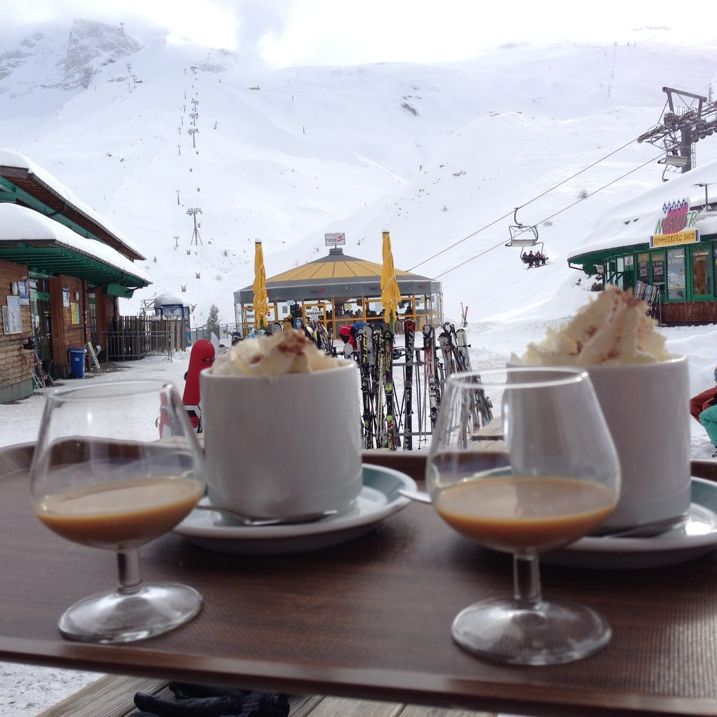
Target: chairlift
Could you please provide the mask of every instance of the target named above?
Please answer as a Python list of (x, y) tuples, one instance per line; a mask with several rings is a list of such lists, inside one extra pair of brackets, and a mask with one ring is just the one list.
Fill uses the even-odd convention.
[(517, 218), (517, 211), (521, 208), (517, 206), (514, 210), (514, 224), (509, 226), (510, 239), (504, 246), (518, 246), (522, 247), (531, 246), (535, 246), (538, 242), (538, 229), (536, 225), (529, 226), (523, 225)]
[(536, 253), (544, 254), (543, 248), (544, 248), (544, 241), (536, 241), (529, 245), (522, 245), (521, 247), (520, 258), (523, 259), (523, 257), (526, 253), (526, 246), (536, 247)]
[[(544, 247), (544, 242), (540, 241), (531, 245), (536, 247), (536, 255), (540, 255), (539, 259), (532, 263), (531, 262), (531, 258), (527, 255), (525, 246), (521, 247), (520, 260), (530, 266), (527, 268), (544, 266), (548, 258), (544, 253), (543, 249)], [(533, 250), (531, 247), (531, 253)]]

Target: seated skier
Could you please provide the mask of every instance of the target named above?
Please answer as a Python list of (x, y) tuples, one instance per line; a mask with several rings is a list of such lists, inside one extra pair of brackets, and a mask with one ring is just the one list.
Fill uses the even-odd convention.
[[(714, 450), (712, 457), (717, 457), (717, 385), (698, 394), (690, 399), (690, 414), (704, 427), (713, 446)], [(717, 383), (717, 367), (715, 370), (715, 380)]]

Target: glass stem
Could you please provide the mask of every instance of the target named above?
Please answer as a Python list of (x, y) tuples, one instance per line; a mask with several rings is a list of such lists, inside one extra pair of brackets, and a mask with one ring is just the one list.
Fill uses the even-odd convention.
[(138, 592), (141, 587), (142, 582), (140, 573), (139, 556), (137, 548), (125, 551), (119, 551), (117, 555), (118, 560), (119, 580), (119, 587), (118, 592), (122, 594), (129, 595)]
[(514, 599), (523, 609), (536, 609), (542, 601), (538, 556), (536, 553), (519, 555), (514, 553), (513, 562), (514, 594)]

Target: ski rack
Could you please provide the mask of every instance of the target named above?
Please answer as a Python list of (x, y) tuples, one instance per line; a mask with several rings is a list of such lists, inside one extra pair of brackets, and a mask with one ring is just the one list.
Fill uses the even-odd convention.
[[(391, 450), (420, 450), (426, 447), (433, 432), (432, 407), (439, 409), (447, 377), (452, 372), (471, 371), (469, 357), (461, 361), (458, 355), (461, 351), (465, 352), (469, 346), (465, 341), (465, 331), (461, 328), (456, 333), (454, 325), (447, 322), (440, 328), (462, 338), (464, 343), (451, 339), (450, 350), (457, 357), (448, 367), (434, 333), (437, 329), (431, 329), (433, 347), (429, 343), (419, 346), (414, 345), (410, 357), (406, 353), (406, 346), (393, 346), (390, 371), (396, 369), (403, 372), (403, 381), (396, 382), (388, 377), (386, 364), (379, 363), (377, 344), (368, 350), (369, 363), (361, 365), (359, 352), (354, 352), (354, 357), (359, 363), (359, 369), (362, 374), (362, 443), (365, 449), (384, 448)], [(411, 424), (410, 430), (406, 433), (407, 409), (407, 370), (412, 368), (410, 382), (411, 399), (409, 411)], [(382, 374), (390, 384), (388, 406), (383, 400), (388, 397), (381, 395), (381, 381), (377, 380)], [(490, 410), (490, 402), (482, 405), (477, 403), (474, 409), (485, 417), (485, 412)], [(387, 430), (393, 430), (396, 441), (386, 441)], [(373, 336), (363, 334), (360, 340), (371, 342)], [(432, 359), (429, 363), (427, 351), (433, 351)], [(423, 326), (418, 335), (424, 334)]]

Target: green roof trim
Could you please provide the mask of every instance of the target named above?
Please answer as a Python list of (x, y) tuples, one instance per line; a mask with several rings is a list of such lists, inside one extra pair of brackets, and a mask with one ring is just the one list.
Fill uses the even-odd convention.
[(143, 287), (149, 285), (146, 280), (66, 246), (43, 241), (42, 245), (33, 245), (26, 242), (18, 242), (14, 243), (0, 242), (0, 259), (11, 262), (26, 265), (30, 272), (37, 272), (45, 276), (55, 276), (62, 274), (85, 279), (91, 283), (99, 286), (114, 284), (130, 289)]
[(115, 283), (111, 283), (106, 286), (105, 291), (106, 296), (114, 296), (122, 298), (130, 298), (133, 296), (134, 290), (121, 285)]
[(587, 275), (593, 275), (597, 273), (597, 266), (614, 257), (623, 256), (627, 254), (649, 250), (649, 242), (644, 243), (633, 244), (594, 250), (571, 256), (567, 259), (568, 264), (571, 268), (583, 270)]

